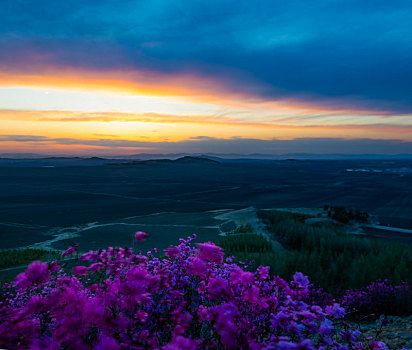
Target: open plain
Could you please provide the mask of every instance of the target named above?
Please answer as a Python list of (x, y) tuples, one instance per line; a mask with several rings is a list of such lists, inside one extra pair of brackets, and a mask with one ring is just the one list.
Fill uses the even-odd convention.
[[(86, 161), (82, 164), (49, 160), (46, 167), (42, 162), (31, 161), (26, 167), (23, 160), (14, 163), (0, 161), (0, 229), (1, 249), (34, 246), (58, 249), (64, 249), (73, 242), (79, 242), (81, 250), (104, 248), (109, 245), (130, 247), (132, 234), (137, 231), (147, 231), (151, 238), (142, 245), (142, 249), (163, 248), (192, 233), (198, 234), (200, 241), (217, 240), (219, 234), (233, 228), (234, 224), (216, 217), (228, 210), (237, 210), (253, 206), (258, 209), (269, 208), (320, 208), (326, 204), (351, 208), (367, 211), (378, 218), (381, 225), (388, 225), (408, 229), (412, 229), (412, 173), (408, 171), (412, 162), (407, 160), (220, 160), (213, 162), (203, 159), (189, 159), (183, 162), (159, 161), (127, 163), (101, 160), (96, 163)], [(380, 230), (379, 235), (391, 240), (391, 233)], [(402, 234), (398, 233), (393, 238), (402, 240)]]

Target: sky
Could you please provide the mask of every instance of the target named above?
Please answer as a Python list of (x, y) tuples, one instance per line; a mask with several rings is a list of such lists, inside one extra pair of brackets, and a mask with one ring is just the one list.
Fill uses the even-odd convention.
[(145, 153), (252, 153), (275, 154), (300, 153), (391, 154), (412, 153), (412, 2), (408, 0), (252, 1), (140, 0), (13, 0), (0, 3), (0, 153), (27, 153), (81, 155), (111, 155)]

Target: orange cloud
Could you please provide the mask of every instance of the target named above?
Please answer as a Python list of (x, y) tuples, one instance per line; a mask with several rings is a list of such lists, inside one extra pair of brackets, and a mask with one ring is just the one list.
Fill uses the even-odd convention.
[(72, 68), (66, 69), (49, 68), (41, 73), (0, 72), (0, 87), (40, 87), (64, 89), (87, 91), (105, 91), (135, 95), (166, 97), (174, 97), (182, 101), (201, 103), (211, 103), (233, 108), (245, 108), (252, 111), (265, 109), (269, 110), (282, 111), (304, 115), (322, 113), (331, 114), (370, 114), (382, 116), (387, 116), (391, 112), (379, 111), (373, 111), (357, 108), (349, 108), (336, 102), (323, 105), (314, 101), (295, 98), (266, 98), (248, 91), (242, 92), (237, 91), (233, 86), (225, 85), (222, 81), (189, 73), (170, 74), (139, 71), (122, 71), (116, 70), (103, 72)]
[(151, 96), (162, 96), (195, 97), (207, 102), (213, 95), (214, 99), (219, 98), (210, 92), (216, 90), (218, 84), (210, 79), (197, 77), (190, 74), (171, 75), (142, 72), (132, 71), (134, 72), (116, 71), (96, 72), (77, 69), (71, 69), (59, 70), (49, 69), (44, 74), (24, 73), (16, 73), (0, 72), (0, 85), (5, 87), (16, 86), (51, 87), (66, 89), (85, 90), (109, 91)]

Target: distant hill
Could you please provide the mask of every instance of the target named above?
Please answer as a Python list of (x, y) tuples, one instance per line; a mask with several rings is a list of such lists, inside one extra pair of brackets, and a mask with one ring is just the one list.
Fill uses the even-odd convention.
[(206, 157), (200, 157), (188, 156), (184, 156), (173, 161), (176, 163), (181, 163), (200, 164), (198, 163), (203, 164), (207, 163), (210, 164), (220, 164), (220, 162), (215, 159), (211, 159)]
[(169, 160), (176, 161), (192, 161), (201, 159), (214, 160), (219, 162), (235, 160), (263, 160), (267, 161), (274, 160), (287, 160), (289, 161), (296, 160), (369, 160), (412, 159), (412, 154), (324, 154), (302, 153), (268, 154), (253, 153), (249, 154), (226, 153), (166, 153), (162, 154), (148, 153), (129, 154), (119, 155), (106, 155), (102, 157), (91, 155), (65, 155), (57, 154), (51, 155), (47, 154), (25, 153), (0, 153), (0, 159), (23, 160), (37, 160), (41, 159), (56, 160), (71, 160), (104, 161), (115, 160), (120, 162), (145, 161), (165, 161)]
[(184, 156), (174, 160), (170, 159), (162, 159), (140, 160), (136, 160), (129, 162), (111, 163), (108, 165), (120, 165), (118, 166), (127, 165), (136, 165), (159, 164), (213, 164), (220, 164), (220, 162), (214, 159), (210, 159), (205, 157)]
[(0, 158), (13, 159), (32, 159), (47, 158), (52, 157), (54, 156), (48, 155), (44, 155), (33, 153), (0, 153)]

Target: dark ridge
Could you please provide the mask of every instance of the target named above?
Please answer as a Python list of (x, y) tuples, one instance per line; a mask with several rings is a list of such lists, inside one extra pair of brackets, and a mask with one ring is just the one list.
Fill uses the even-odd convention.
[(220, 164), (219, 161), (203, 157), (184, 156), (175, 160), (167, 159), (162, 159), (140, 160), (136, 160), (128, 162), (122, 162), (110, 163), (107, 165), (118, 166), (142, 165), (155, 164), (170, 164), (174, 163), (183, 164)]
[(205, 157), (204, 157), (184, 156), (175, 160), (174, 162), (179, 163), (200, 163), (205, 164), (203, 163), (214, 164), (220, 164), (220, 162), (216, 160), (207, 158)]
[(61, 156), (63, 157), (57, 156), (51, 156), (49, 157), (45, 157), (36, 159), (34, 159), (39, 161), (44, 160), (82, 160), (85, 158), (77, 157), (78, 156), (71, 157), (67, 157)]
[(85, 160), (99, 160), (103, 161), (108, 160), (108, 159), (95, 156), (89, 158), (85, 158)]
[(149, 160), (135, 160), (123, 162), (108, 163), (107, 165), (114, 166), (128, 166), (139, 165), (158, 164), (172, 163), (175, 161), (168, 159), (153, 159)]

